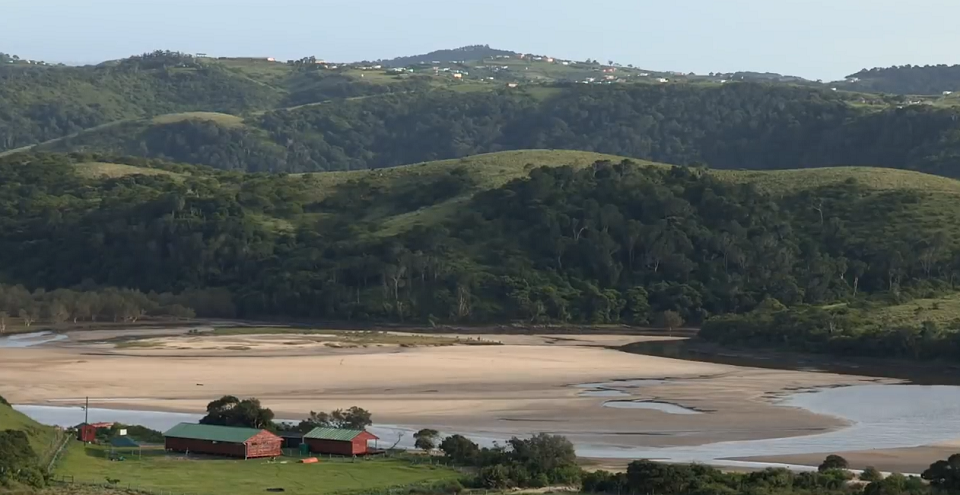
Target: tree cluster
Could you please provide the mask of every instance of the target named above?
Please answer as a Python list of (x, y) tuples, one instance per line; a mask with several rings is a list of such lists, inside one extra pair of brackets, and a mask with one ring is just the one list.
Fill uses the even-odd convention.
[(706, 320), (698, 334), (698, 339), (727, 345), (777, 348), (801, 352), (905, 359), (926, 361), (933, 360), (953, 361), (960, 358), (960, 322), (939, 323), (931, 321), (889, 324), (874, 315), (883, 310), (876, 304), (870, 304), (861, 309), (842, 306), (826, 309), (814, 307), (778, 308), (759, 308), (743, 315), (720, 315)]
[(274, 414), (269, 408), (262, 407), (259, 400), (254, 398), (240, 399), (234, 396), (225, 396), (209, 403), (206, 409), (208, 413), (200, 420), (200, 424), (275, 430), (276, 428), (273, 422)]
[(853, 475), (843, 468), (822, 469), (817, 472), (793, 472), (783, 468), (770, 469), (748, 473), (725, 472), (709, 466), (695, 464), (689, 465), (659, 463), (645, 460), (631, 462), (625, 473), (611, 473), (603, 471), (583, 473), (582, 492), (587, 493), (615, 495), (665, 493), (676, 495), (715, 494), (753, 494), (762, 495), (812, 494), (822, 495), (863, 493), (873, 495), (929, 494), (931, 490), (918, 478), (909, 478), (896, 474), (876, 480), (865, 486), (847, 484)]
[(572, 443), (564, 437), (540, 433), (528, 439), (511, 438), (504, 447), (482, 448), (462, 435), (454, 435), (446, 438), (441, 442), (439, 447), (448, 460), (462, 466), (471, 466), (477, 468), (476, 485), (481, 488), (500, 490), (512, 488), (535, 488), (559, 485), (570, 486), (578, 483), (581, 475)]
[(9, 286), (0, 284), (0, 334), (5, 333), (10, 319), (15, 316), (28, 328), (38, 322), (57, 323), (87, 321), (115, 321), (134, 322), (145, 316), (165, 316), (191, 318), (195, 316), (195, 312), (184, 304), (189, 302), (170, 294), (145, 294), (137, 290), (109, 288), (101, 289), (58, 289), (48, 292), (42, 289), (37, 289), (32, 292), (21, 285)]
[(515, 52), (491, 48), (489, 45), (472, 45), (451, 49), (439, 50), (420, 55), (401, 57), (388, 60), (384, 60), (378, 61), (389, 67), (405, 67), (424, 63), (431, 64), (435, 62), (446, 63), (458, 61), (464, 62), (469, 61), (478, 61), (493, 57), (505, 55), (514, 56), (518, 54)]
[(308, 432), (318, 427), (324, 427), (342, 429), (362, 430), (371, 425), (372, 425), (372, 414), (364, 409), (354, 406), (346, 410), (338, 409), (329, 413), (325, 412), (316, 413), (318, 412), (311, 411), (308, 417), (300, 422), (295, 429), (303, 433)]
[(258, 399), (254, 398), (241, 399), (237, 397), (228, 395), (209, 403), (206, 408), (207, 414), (200, 420), (200, 424), (266, 429), (272, 431), (297, 431), (305, 433), (317, 427), (322, 427), (363, 430), (372, 424), (372, 415), (369, 411), (355, 406), (345, 410), (339, 409), (335, 410), (330, 413), (322, 412), (318, 413), (311, 411), (309, 417), (296, 424), (274, 422), (274, 414), (271, 409), (263, 407)]
[(864, 69), (854, 74), (847, 76), (847, 80), (859, 79), (856, 83), (850, 84), (851, 89), (856, 89), (862, 91), (872, 91), (906, 95), (939, 95), (945, 91), (955, 91), (960, 90), (960, 65), (948, 65), (944, 64), (919, 66), (910, 64), (883, 68)]

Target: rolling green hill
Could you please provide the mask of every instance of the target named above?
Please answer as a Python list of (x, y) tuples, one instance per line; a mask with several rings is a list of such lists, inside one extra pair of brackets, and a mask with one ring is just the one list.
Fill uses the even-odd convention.
[(481, 61), (488, 58), (500, 56), (514, 56), (519, 55), (515, 52), (491, 48), (489, 45), (475, 45), (452, 49), (437, 50), (425, 54), (412, 56), (398, 57), (393, 59), (379, 61), (388, 67), (404, 67), (422, 63), (431, 64), (435, 62), (446, 63), (455, 61), (470, 62)]
[(950, 177), (960, 177), (960, 121), (957, 109), (926, 106), (885, 109), (851, 104), (847, 95), (800, 87), (744, 83), (723, 85), (678, 85), (542, 86), (465, 93), (440, 89), (366, 96), (238, 117), (206, 113), (183, 113), (123, 122), (45, 143), (38, 150), (92, 152), (142, 156), (233, 170), (261, 172), (302, 172), (374, 169), (509, 150), (536, 149), (565, 149), (596, 152), (680, 165), (704, 164), (715, 169), (781, 169), (841, 166), (877, 166), (915, 170)]
[[(252, 59), (201, 59), (179, 53), (159, 51), (94, 66), (75, 67), (14, 64), (0, 66), (0, 101), (4, 102), (4, 110), (0, 115), (0, 152), (15, 150), (101, 126), (173, 113), (187, 112), (208, 120), (211, 116), (193, 112), (211, 112), (237, 115), (339, 98), (417, 90), (444, 85), (445, 79), (425, 77), (368, 77), (359, 71), (333, 70)], [(229, 124), (238, 117), (228, 117), (226, 122), (218, 117), (218, 122)]]
[[(387, 202), (354, 213), (354, 220), (370, 224), (376, 236), (389, 236), (403, 233), (418, 225), (433, 226), (450, 219), (469, 206), (469, 200), (479, 193), (501, 187), (511, 181), (525, 177), (535, 168), (567, 166), (577, 169), (589, 167), (598, 162), (618, 163), (629, 158), (590, 152), (563, 150), (518, 150), (470, 156), (459, 159), (428, 162), (384, 169), (296, 174), (277, 179), (304, 207), (304, 211), (293, 215), (277, 216), (266, 214), (256, 216), (273, 229), (290, 231), (298, 226), (307, 226), (330, 216), (319, 205), (329, 198), (344, 194), (355, 184), (359, 183), (376, 190), (385, 197), (406, 197), (456, 171), (461, 172), (469, 183), (454, 195), (410, 209)], [(895, 214), (902, 222), (929, 226), (930, 231), (953, 231), (955, 225), (960, 225), (960, 208), (955, 206), (960, 198), (960, 181), (913, 171), (864, 167), (832, 167), (772, 171), (704, 170), (725, 183), (748, 185), (775, 196), (794, 195), (820, 188), (841, 186), (852, 181), (873, 192), (915, 192), (923, 195), (925, 200)], [(74, 165), (80, 175), (101, 180), (132, 175), (150, 175), (165, 174), (180, 180), (186, 175), (216, 173), (211, 170), (196, 169), (160, 162), (126, 159), (129, 163), (80, 161)], [(669, 169), (671, 165), (633, 159), (640, 165)], [(85, 160), (85, 155), (78, 155), (78, 160)]]
[[(17, 155), (0, 159), (0, 276), (5, 281), (50, 289), (89, 283), (177, 293), (192, 289), (220, 288), (230, 291), (239, 314), (399, 320), (642, 322), (668, 309), (695, 323), (711, 315), (746, 312), (770, 296), (788, 305), (830, 303), (895, 291), (901, 298), (932, 297), (951, 287), (960, 245), (960, 212), (957, 181), (913, 172), (859, 167), (766, 172), (689, 169), (644, 162), (623, 162), (613, 155), (530, 149), (372, 171), (291, 175), (245, 174), (136, 158), (87, 155)], [(651, 309), (631, 308), (642, 288), (648, 295)], [(34, 184), (42, 193), (25, 196), (24, 183)]]
[(54, 452), (62, 435), (56, 428), (39, 424), (23, 414), (15, 410), (10, 406), (0, 402), (0, 431), (7, 430), (23, 431), (27, 436), (34, 451), (42, 459), (48, 459)]

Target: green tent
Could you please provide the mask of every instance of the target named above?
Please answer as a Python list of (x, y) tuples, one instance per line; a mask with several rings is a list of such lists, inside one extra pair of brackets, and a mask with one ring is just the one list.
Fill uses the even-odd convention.
[(110, 460), (123, 460), (123, 458), (118, 451), (122, 449), (125, 450), (129, 449), (130, 453), (132, 454), (135, 448), (138, 454), (138, 457), (142, 458), (142, 445), (135, 440), (127, 436), (118, 436), (111, 439), (110, 442), (111, 447), (110, 456)]

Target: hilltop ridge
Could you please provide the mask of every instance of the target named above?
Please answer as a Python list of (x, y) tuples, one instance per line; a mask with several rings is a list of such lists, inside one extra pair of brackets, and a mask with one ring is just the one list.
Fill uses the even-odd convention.
[(442, 49), (433, 51), (420, 55), (404, 56), (377, 61), (388, 67), (405, 67), (413, 65), (458, 62), (470, 62), (481, 61), (489, 58), (506, 57), (514, 57), (520, 54), (517, 52), (492, 48), (488, 45), (470, 45), (452, 49)]

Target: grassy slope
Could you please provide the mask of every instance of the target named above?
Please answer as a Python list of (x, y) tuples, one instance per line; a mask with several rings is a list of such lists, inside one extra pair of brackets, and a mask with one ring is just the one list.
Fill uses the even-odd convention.
[(952, 322), (960, 318), (960, 294), (951, 294), (939, 298), (919, 299), (896, 305), (889, 306), (871, 310), (872, 314), (865, 315), (876, 321), (892, 326), (915, 326), (924, 321), (930, 321), (943, 324)]
[(179, 177), (179, 174), (172, 172), (158, 169), (154, 169), (114, 163), (100, 162), (88, 162), (76, 164), (77, 172), (82, 176), (90, 178), (116, 178), (131, 175), (167, 175), (173, 177)]
[(107, 478), (118, 479), (121, 486), (139, 487), (155, 491), (171, 491), (178, 493), (214, 495), (230, 495), (263, 494), (267, 488), (282, 487), (287, 494), (326, 494), (338, 492), (376, 489), (422, 482), (457, 478), (458, 474), (453, 470), (429, 466), (413, 466), (401, 460), (376, 459), (352, 462), (348, 460), (324, 460), (317, 464), (298, 464), (295, 459), (284, 459), (287, 463), (258, 460), (209, 459), (185, 460), (178, 454), (169, 455), (161, 450), (145, 450), (142, 460), (128, 454), (123, 462), (109, 461), (101, 447), (84, 445), (74, 442), (55, 473), (59, 476), (71, 476), (78, 481), (91, 482), (102, 482)]
[[(379, 235), (390, 235), (402, 232), (417, 224), (434, 224), (449, 218), (477, 192), (502, 186), (511, 180), (524, 177), (535, 167), (569, 165), (580, 169), (600, 160), (621, 161), (624, 157), (588, 152), (561, 150), (520, 150), (478, 155), (465, 158), (430, 162), (385, 169), (290, 175), (290, 181), (310, 181), (310, 201), (319, 202), (349, 181), (364, 179), (386, 189), (414, 187), (418, 182), (455, 167), (464, 167), (477, 185), (466, 194), (410, 212), (399, 212), (384, 208), (374, 208), (365, 213), (364, 220), (380, 223)], [(876, 191), (913, 190), (926, 194), (922, 201), (898, 213), (902, 222), (909, 222), (928, 232), (947, 231), (960, 238), (960, 181), (906, 170), (860, 167), (834, 167), (792, 170), (762, 171), (714, 170), (708, 172), (728, 181), (739, 183), (752, 183), (772, 194), (788, 193), (839, 183), (852, 179)], [(147, 174), (168, 173), (153, 169), (141, 169), (125, 165), (97, 163), (79, 165), (85, 174), (110, 177), (142, 172)], [(321, 214), (307, 214), (297, 218), (282, 218), (264, 217), (263, 221), (278, 230), (290, 230), (300, 223), (308, 223), (319, 219)], [(669, 165), (635, 160), (642, 164), (665, 167)]]
[[(453, 167), (461, 166), (467, 169), (478, 185), (475, 189), (462, 196), (411, 212), (396, 214), (392, 212), (376, 212), (367, 219), (382, 220), (381, 234), (389, 235), (404, 231), (417, 223), (432, 224), (448, 218), (476, 192), (499, 187), (511, 180), (526, 176), (533, 167), (569, 165), (578, 168), (589, 166), (599, 160), (621, 161), (623, 157), (587, 152), (559, 150), (522, 150), (478, 155), (461, 159), (438, 161), (387, 169), (309, 174), (317, 183), (314, 200), (321, 200), (338, 186), (350, 180), (365, 179), (388, 188), (402, 186)], [(913, 190), (929, 193), (929, 197), (911, 210), (902, 212), (905, 221), (916, 222), (935, 231), (960, 224), (960, 210), (956, 206), (960, 193), (960, 181), (906, 170), (859, 167), (835, 167), (793, 170), (761, 171), (715, 170), (708, 171), (724, 180), (739, 183), (753, 183), (772, 194), (785, 193), (840, 183), (852, 178), (876, 191), (895, 190)], [(665, 167), (669, 165), (635, 160), (642, 164)]]
[(441, 173), (454, 167), (463, 167), (469, 171), (477, 186), (467, 194), (412, 212), (397, 214), (390, 212), (374, 212), (372, 219), (382, 221), (381, 235), (391, 235), (406, 230), (416, 224), (433, 224), (450, 217), (456, 209), (476, 193), (502, 186), (511, 180), (526, 176), (533, 168), (544, 166), (559, 166), (568, 165), (578, 168), (585, 167), (599, 160), (621, 161), (622, 157), (589, 152), (561, 150), (521, 150), (477, 155), (459, 159), (436, 161), (398, 167), (365, 171), (330, 172), (309, 174), (319, 185), (314, 199), (319, 201), (339, 185), (351, 180), (366, 179), (385, 188), (400, 187), (414, 183), (422, 178)]
[(20, 430), (26, 432), (30, 440), (31, 445), (36, 453), (43, 459), (48, 459), (53, 453), (56, 447), (59, 436), (55, 428), (39, 424), (23, 414), (6, 405), (0, 404), (0, 430)]

